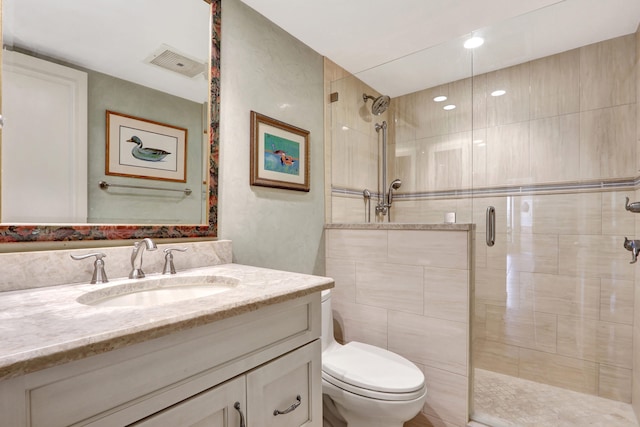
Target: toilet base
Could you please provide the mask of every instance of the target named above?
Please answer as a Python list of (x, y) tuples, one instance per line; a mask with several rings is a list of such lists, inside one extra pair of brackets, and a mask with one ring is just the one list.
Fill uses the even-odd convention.
[(424, 395), (420, 398), (413, 401), (405, 402), (390, 402), (378, 403), (385, 406), (386, 410), (379, 410), (382, 409), (368, 399), (353, 395), (349, 402), (355, 406), (361, 406), (356, 403), (366, 403), (367, 407), (356, 410), (349, 410), (333, 399), (327, 394), (323, 394), (323, 427), (403, 427), (404, 423), (414, 417), (421, 410), (426, 394), (426, 390)]

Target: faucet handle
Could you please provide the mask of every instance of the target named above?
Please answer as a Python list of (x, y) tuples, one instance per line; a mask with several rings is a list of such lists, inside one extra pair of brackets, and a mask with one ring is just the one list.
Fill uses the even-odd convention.
[(94, 269), (91, 281), (89, 282), (92, 284), (107, 283), (108, 279), (104, 268), (105, 264), (103, 258), (106, 257), (106, 254), (99, 252), (95, 252), (97, 253), (92, 253), (80, 255), (75, 255), (71, 254), (70, 257), (75, 260), (82, 260), (91, 257), (95, 257), (96, 259), (94, 263)]
[(176, 272), (173, 260), (173, 251), (186, 252), (188, 248), (167, 248), (162, 251), (165, 253), (165, 261), (162, 274), (176, 274)]

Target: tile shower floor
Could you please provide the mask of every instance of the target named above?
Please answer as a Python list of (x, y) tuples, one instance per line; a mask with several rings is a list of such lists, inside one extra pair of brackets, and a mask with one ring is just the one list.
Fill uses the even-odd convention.
[(629, 404), (584, 394), (526, 380), (475, 368), (474, 403), (474, 412), (473, 419), (484, 424), (495, 427), (536, 426), (567, 426), (637, 427), (639, 425)]

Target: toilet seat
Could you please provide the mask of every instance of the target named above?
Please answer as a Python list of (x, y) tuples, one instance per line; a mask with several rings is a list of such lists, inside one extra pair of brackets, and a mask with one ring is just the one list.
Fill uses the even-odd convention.
[(322, 378), (337, 387), (349, 392), (374, 399), (400, 401), (411, 400), (421, 397), (425, 393), (424, 374), (413, 363), (401, 356), (381, 348), (358, 342), (352, 342), (322, 354)]

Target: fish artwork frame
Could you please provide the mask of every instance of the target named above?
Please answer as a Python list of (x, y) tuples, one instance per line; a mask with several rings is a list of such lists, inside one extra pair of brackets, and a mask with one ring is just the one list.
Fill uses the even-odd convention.
[(250, 152), (250, 185), (309, 192), (310, 188), (309, 171), (309, 131), (297, 127), (259, 113), (251, 111), (250, 117), (251, 121)]
[(106, 110), (106, 141), (105, 174), (126, 177), (187, 183), (187, 141), (188, 129), (108, 110)]

